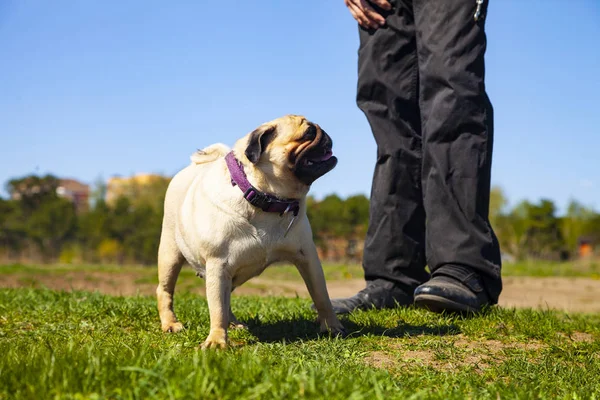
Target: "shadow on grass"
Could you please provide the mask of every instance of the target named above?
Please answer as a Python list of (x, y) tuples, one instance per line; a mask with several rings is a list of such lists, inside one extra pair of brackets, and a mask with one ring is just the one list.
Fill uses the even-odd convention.
[[(255, 318), (244, 321), (248, 326), (250, 332), (261, 342), (269, 343), (282, 341), (291, 342), (303, 340), (313, 340), (326, 335), (319, 332), (319, 326), (313, 319), (301, 318), (290, 320), (283, 320), (275, 322), (262, 322)], [(362, 325), (343, 318), (342, 322), (348, 334), (348, 338), (364, 336), (382, 336), (392, 338), (399, 338), (423, 335), (436, 336), (456, 335), (461, 333), (459, 327), (453, 324), (437, 325), (414, 325), (406, 324), (400, 321), (396, 327), (390, 328), (372, 324)]]

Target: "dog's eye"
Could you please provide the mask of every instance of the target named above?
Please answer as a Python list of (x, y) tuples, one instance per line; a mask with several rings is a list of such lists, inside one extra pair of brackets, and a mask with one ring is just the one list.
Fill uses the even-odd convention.
[(306, 131), (304, 135), (304, 139), (309, 140), (313, 140), (315, 139), (317, 134), (317, 130), (315, 126), (314, 125), (310, 125), (308, 129)]

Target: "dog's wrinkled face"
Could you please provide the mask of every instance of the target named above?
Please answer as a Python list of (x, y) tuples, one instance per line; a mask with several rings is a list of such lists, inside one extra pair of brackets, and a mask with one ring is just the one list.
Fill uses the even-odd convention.
[(266, 161), (272, 168), (273, 174), (281, 178), (286, 178), (290, 173), (298, 180), (306, 185), (310, 185), (317, 179), (333, 169), (337, 163), (337, 159), (332, 152), (332, 141), (328, 134), (317, 125), (300, 116), (294, 115), (288, 115), (262, 125), (248, 136), (248, 142), (245, 154), (249, 161), (258, 165)]

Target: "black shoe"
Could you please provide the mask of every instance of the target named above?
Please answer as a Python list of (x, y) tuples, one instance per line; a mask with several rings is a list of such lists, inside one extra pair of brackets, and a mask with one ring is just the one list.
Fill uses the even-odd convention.
[(415, 305), (419, 307), (428, 309), (434, 312), (477, 312), (482, 310), (486, 306), (490, 305), (490, 300), (484, 288), (482, 279), (478, 274), (463, 267), (458, 267), (458, 270), (451, 268), (434, 273), (433, 277), (427, 282), (421, 285), (415, 290), (414, 297)]
[(334, 312), (337, 314), (343, 314), (350, 313), (358, 309), (373, 309), (394, 308), (398, 306), (406, 306), (413, 303), (413, 296), (390, 282), (377, 280), (367, 282), (367, 287), (359, 292), (354, 296), (349, 298), (333, 299), (331, 300)]

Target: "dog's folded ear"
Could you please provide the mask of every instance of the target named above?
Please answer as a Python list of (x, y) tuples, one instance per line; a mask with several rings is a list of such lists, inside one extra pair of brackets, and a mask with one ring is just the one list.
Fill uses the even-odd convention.
[(271, 142), (275, 135), (276, 131), (276, 127), (272, 125), (270, 126), (262, 126), (250, 133), (247, 147), (245, 151), (245, 154), (249, 161), (254, 164), (258, 163), (261, 155), (265, 150), (267, 145)]

